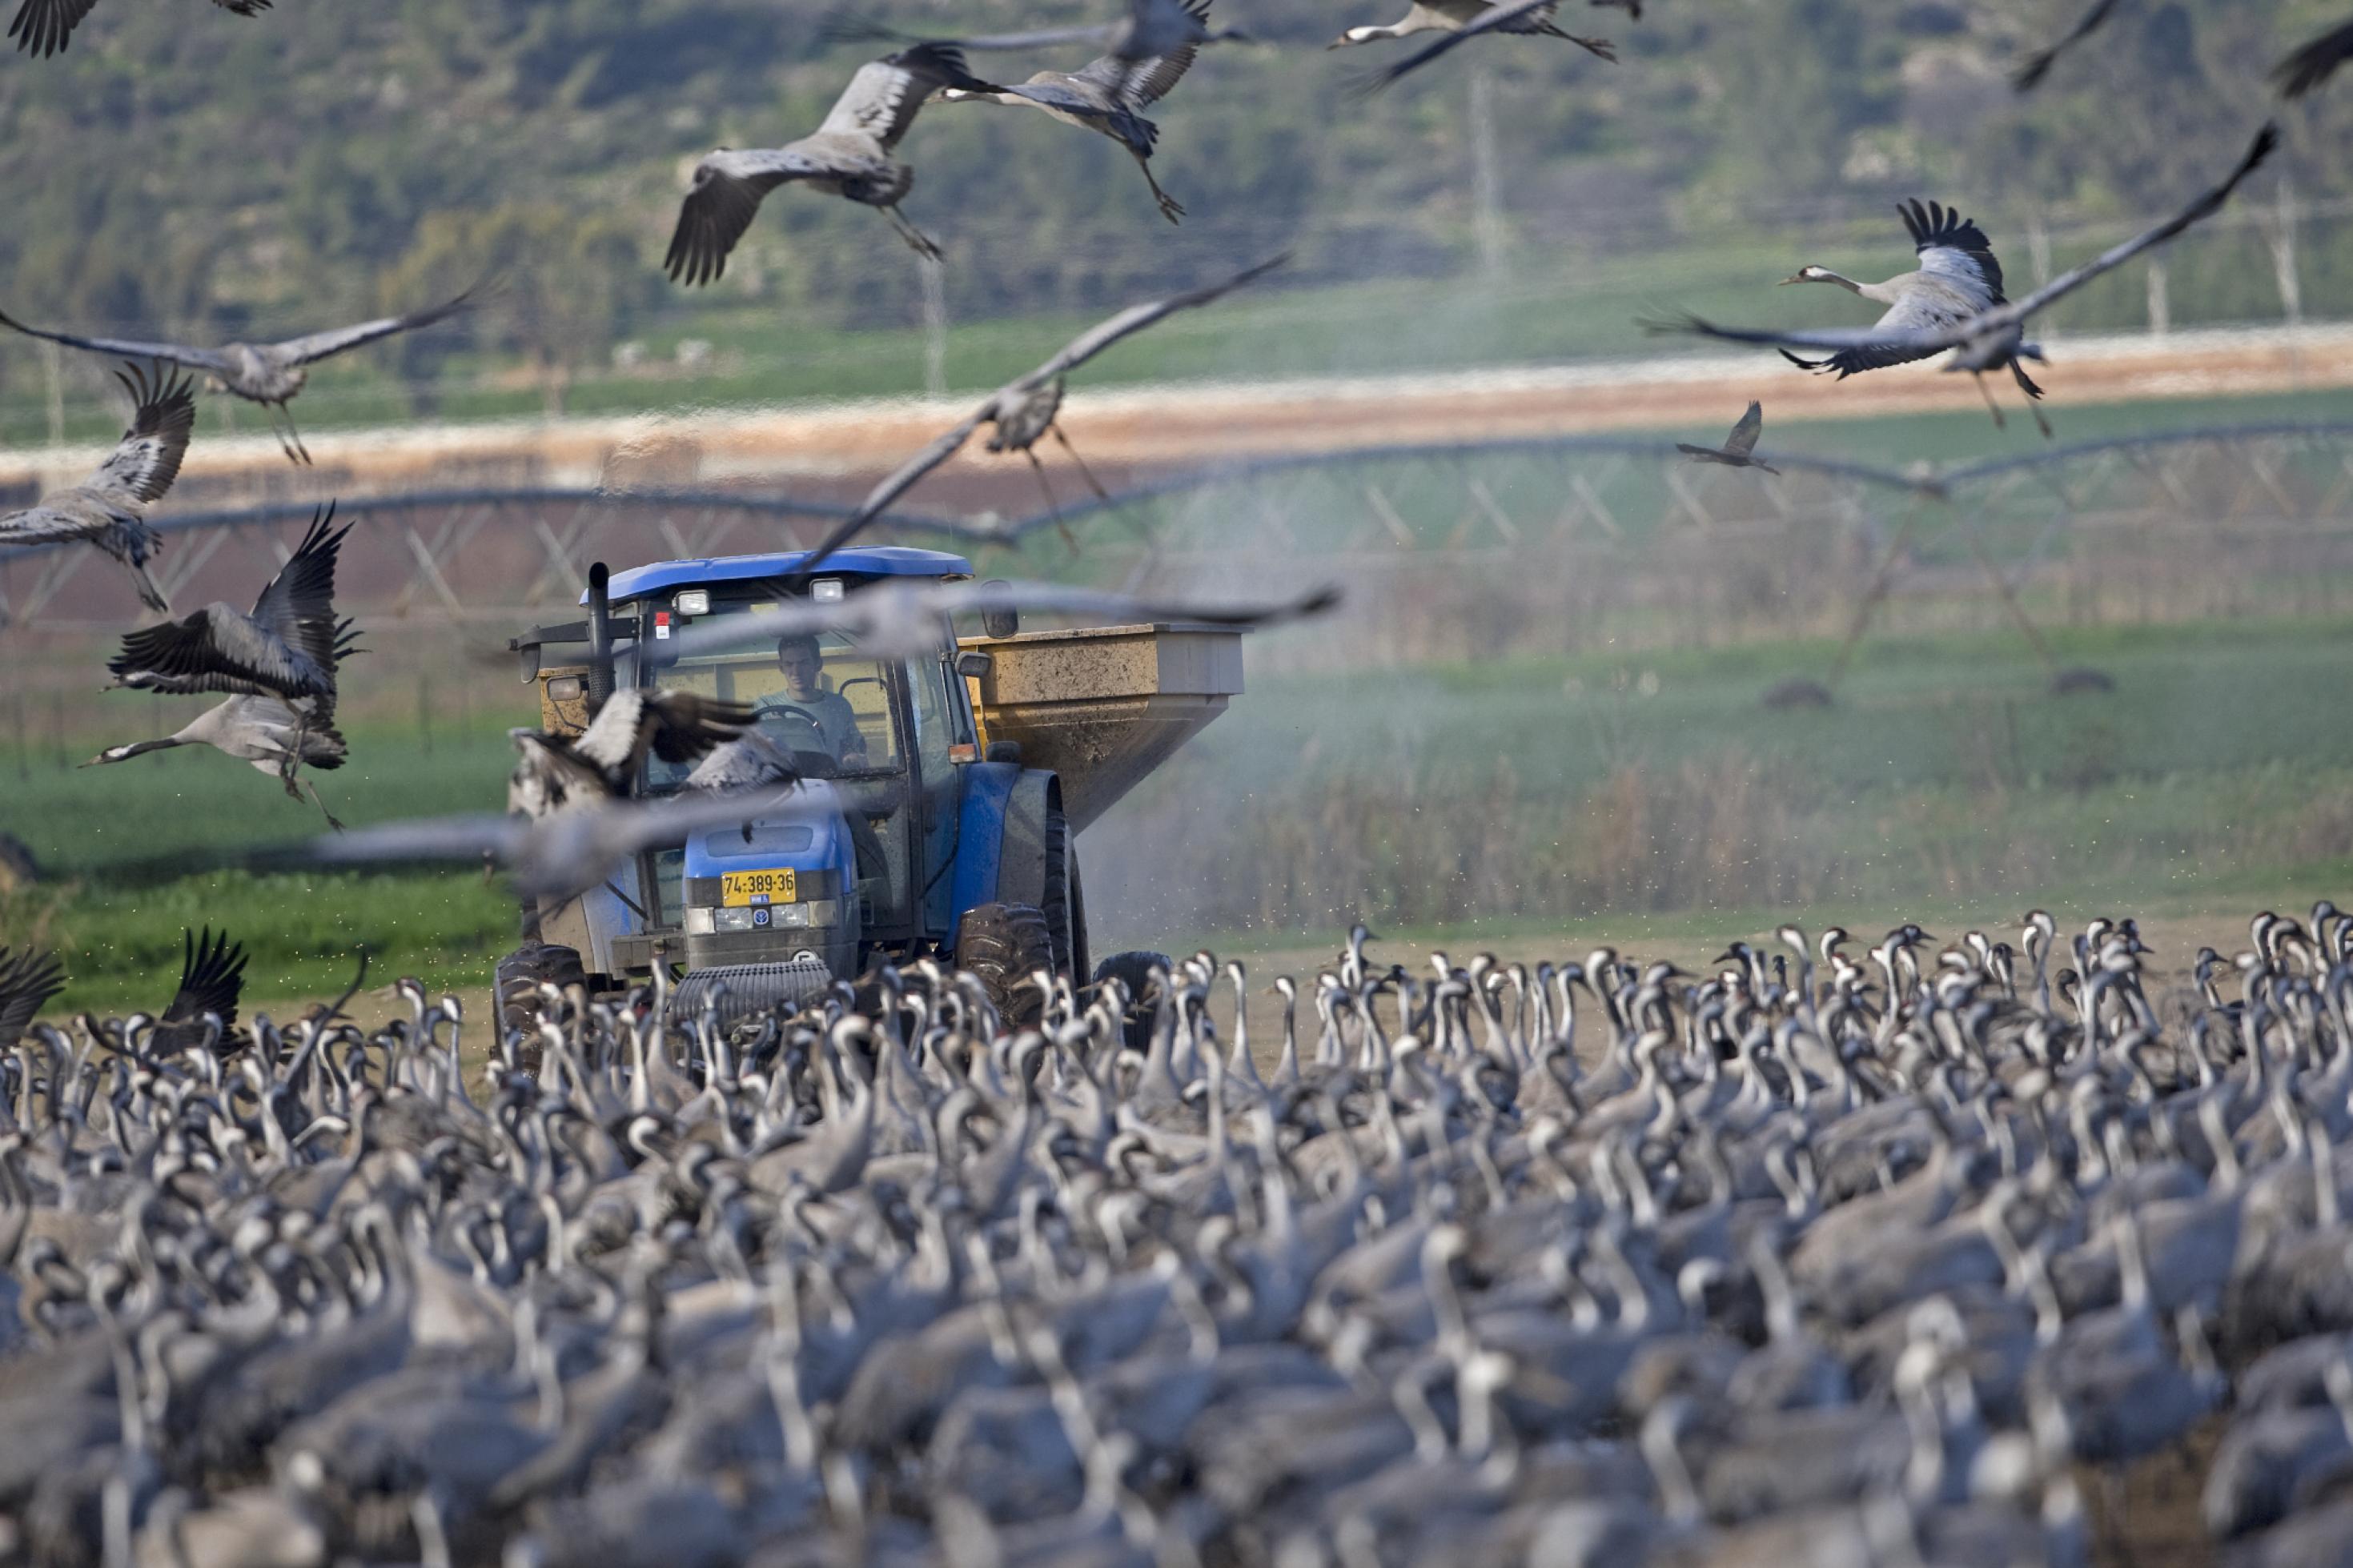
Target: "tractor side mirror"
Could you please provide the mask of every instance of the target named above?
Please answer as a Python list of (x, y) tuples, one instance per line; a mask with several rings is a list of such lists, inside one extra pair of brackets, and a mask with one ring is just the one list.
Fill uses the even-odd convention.
[[(1008, 638), (1018, 635), (1019, 628), (1019, 615), (1017, 609), (1002, 605), (984, 610), (983, 625), (986, 635), (992, 639)], [(1009, 588), (1010, 584), (1002, 580), (990, 580), (983, 584), (983, 588)]]
[(983, 649), (965, 649), (958, 652), (955, 663), (955, 673), (961, 678), (985, 680), (992, 673), (995, 662), (993, 655)]

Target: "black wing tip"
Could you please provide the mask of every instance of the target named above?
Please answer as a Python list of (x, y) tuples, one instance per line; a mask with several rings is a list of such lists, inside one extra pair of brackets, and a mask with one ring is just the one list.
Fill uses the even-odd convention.
[(2258, 131), (2240, 167), (2239, 176), (2252, 172), (2268, 159), (2277, 150), (2282, 139), (2281, 128), (2276, 121), (2267, 121)]
[(2308, 41), (2286, 56), (2271, 74), (2283, 98), (2293, 100), (2301, 99), (2320, 87), (2353, 56), (2353, 21), (2348, 21)]
[(818, 41), (824, 45), (885, 41), (912, 42), (912, 37), (860, 13), (853, 5), (842, 5), (832, 8), (821, 18), (817, 33)]

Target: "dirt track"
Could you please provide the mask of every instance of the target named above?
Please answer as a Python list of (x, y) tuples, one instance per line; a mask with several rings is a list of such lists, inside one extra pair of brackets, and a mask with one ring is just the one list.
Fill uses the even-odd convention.
[[(1121, 472), (1191, 466), (1213, 456), (1333, 451), (1393, 444), (1721, 426), (1751, 396), (1768, 397), (1774, 422), (1973, 409), (1982, 405), (1971, 382), (1923, 366), (1874, 374), (1864, 385), (1808, 376), (1763, 355), (1680, 357), (1391, 377), (1137, 386), (1071, 393), (1063, 418), (1092, 463)], [(457, 471), (478, 482), (623, 486), (754, 485), (797, 479), (805, 491), (851, 490), (878, 477), (969, 409), (969, 398), (902, 399), (671, 416), (526, 421), (322, 433), (310, 438), (322, 474), (333, 472), (344, 494), (448, 486)], [(2353, 325), (2065, 340), (2050, 344), (2052, 363), (2036, 372), (2056, 405), (2322, 390), (2353, 386)], [(199, 441), (186, 466), (191, 479), (232, 479), (240, 473), (278, 476), (283, 460), (266, 437)], [(0, 455), (0, 481), (69, 482), (97, 458), (94, 448)], [(956, 499), (956, 480), (1002, 462), (985, 453), (954, 463), (926, 492), (943, 502)], [(2020, 399), (2004, 377), (1996, 394), (2014, 409)]]

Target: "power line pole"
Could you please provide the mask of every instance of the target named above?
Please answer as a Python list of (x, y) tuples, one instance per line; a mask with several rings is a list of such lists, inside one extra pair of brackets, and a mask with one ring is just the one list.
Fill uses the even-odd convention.
[(2153, 336), (2164, 336), (2169, 331), (2169, 302), (2168, 272), (2162, 258), (2148, 262), (2146, 275), (2147, 332)]
[(2263, 235), (2271, 249), (2284, 319), (2291, 327), (2301, 323), (2301, 287), (2296, 258), (2297, 205), (2291, 181), (2283, 174), (2278, 183), (2275, 217)]
[(41, 344), (46, 382), (49, 444), (53, 447), (63, 446), (65, 436), (63, 395), (61, 375), (61, 349), (57, 343), (45, 342)]
[(1502, 207), (1500, 170), (1494, 121), (1493, 77), (1483, 67), (1472, 72), (1470, 82), (1469, 125), (1472, 159), (1473, 231), (1482, 271), (1492, 278), (1502, 274), (1508, 237)]
[(925, 348), (924, 383), (927, 395), (935, 397), (944, 396), (946, 389), (944, 372), (946, 353), (947, 314), (943, 264), (929, 258), (918, 258), (923, 282), (923, 307), (926, 336)]

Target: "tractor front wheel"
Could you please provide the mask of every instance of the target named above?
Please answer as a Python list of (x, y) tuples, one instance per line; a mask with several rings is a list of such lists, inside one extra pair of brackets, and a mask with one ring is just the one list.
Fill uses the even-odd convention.
[(955, 967), (980, 979), (993, 1004), (1009, 1026), (1018, 1028), (1037, 1026), (1043, 1016), (1044, 997), (1030, 978), (1035, 972), (1056, 969), (1054, 946), (1046, 914), (1033, 905), (990, 902), (963, 912), (955, 947)]

